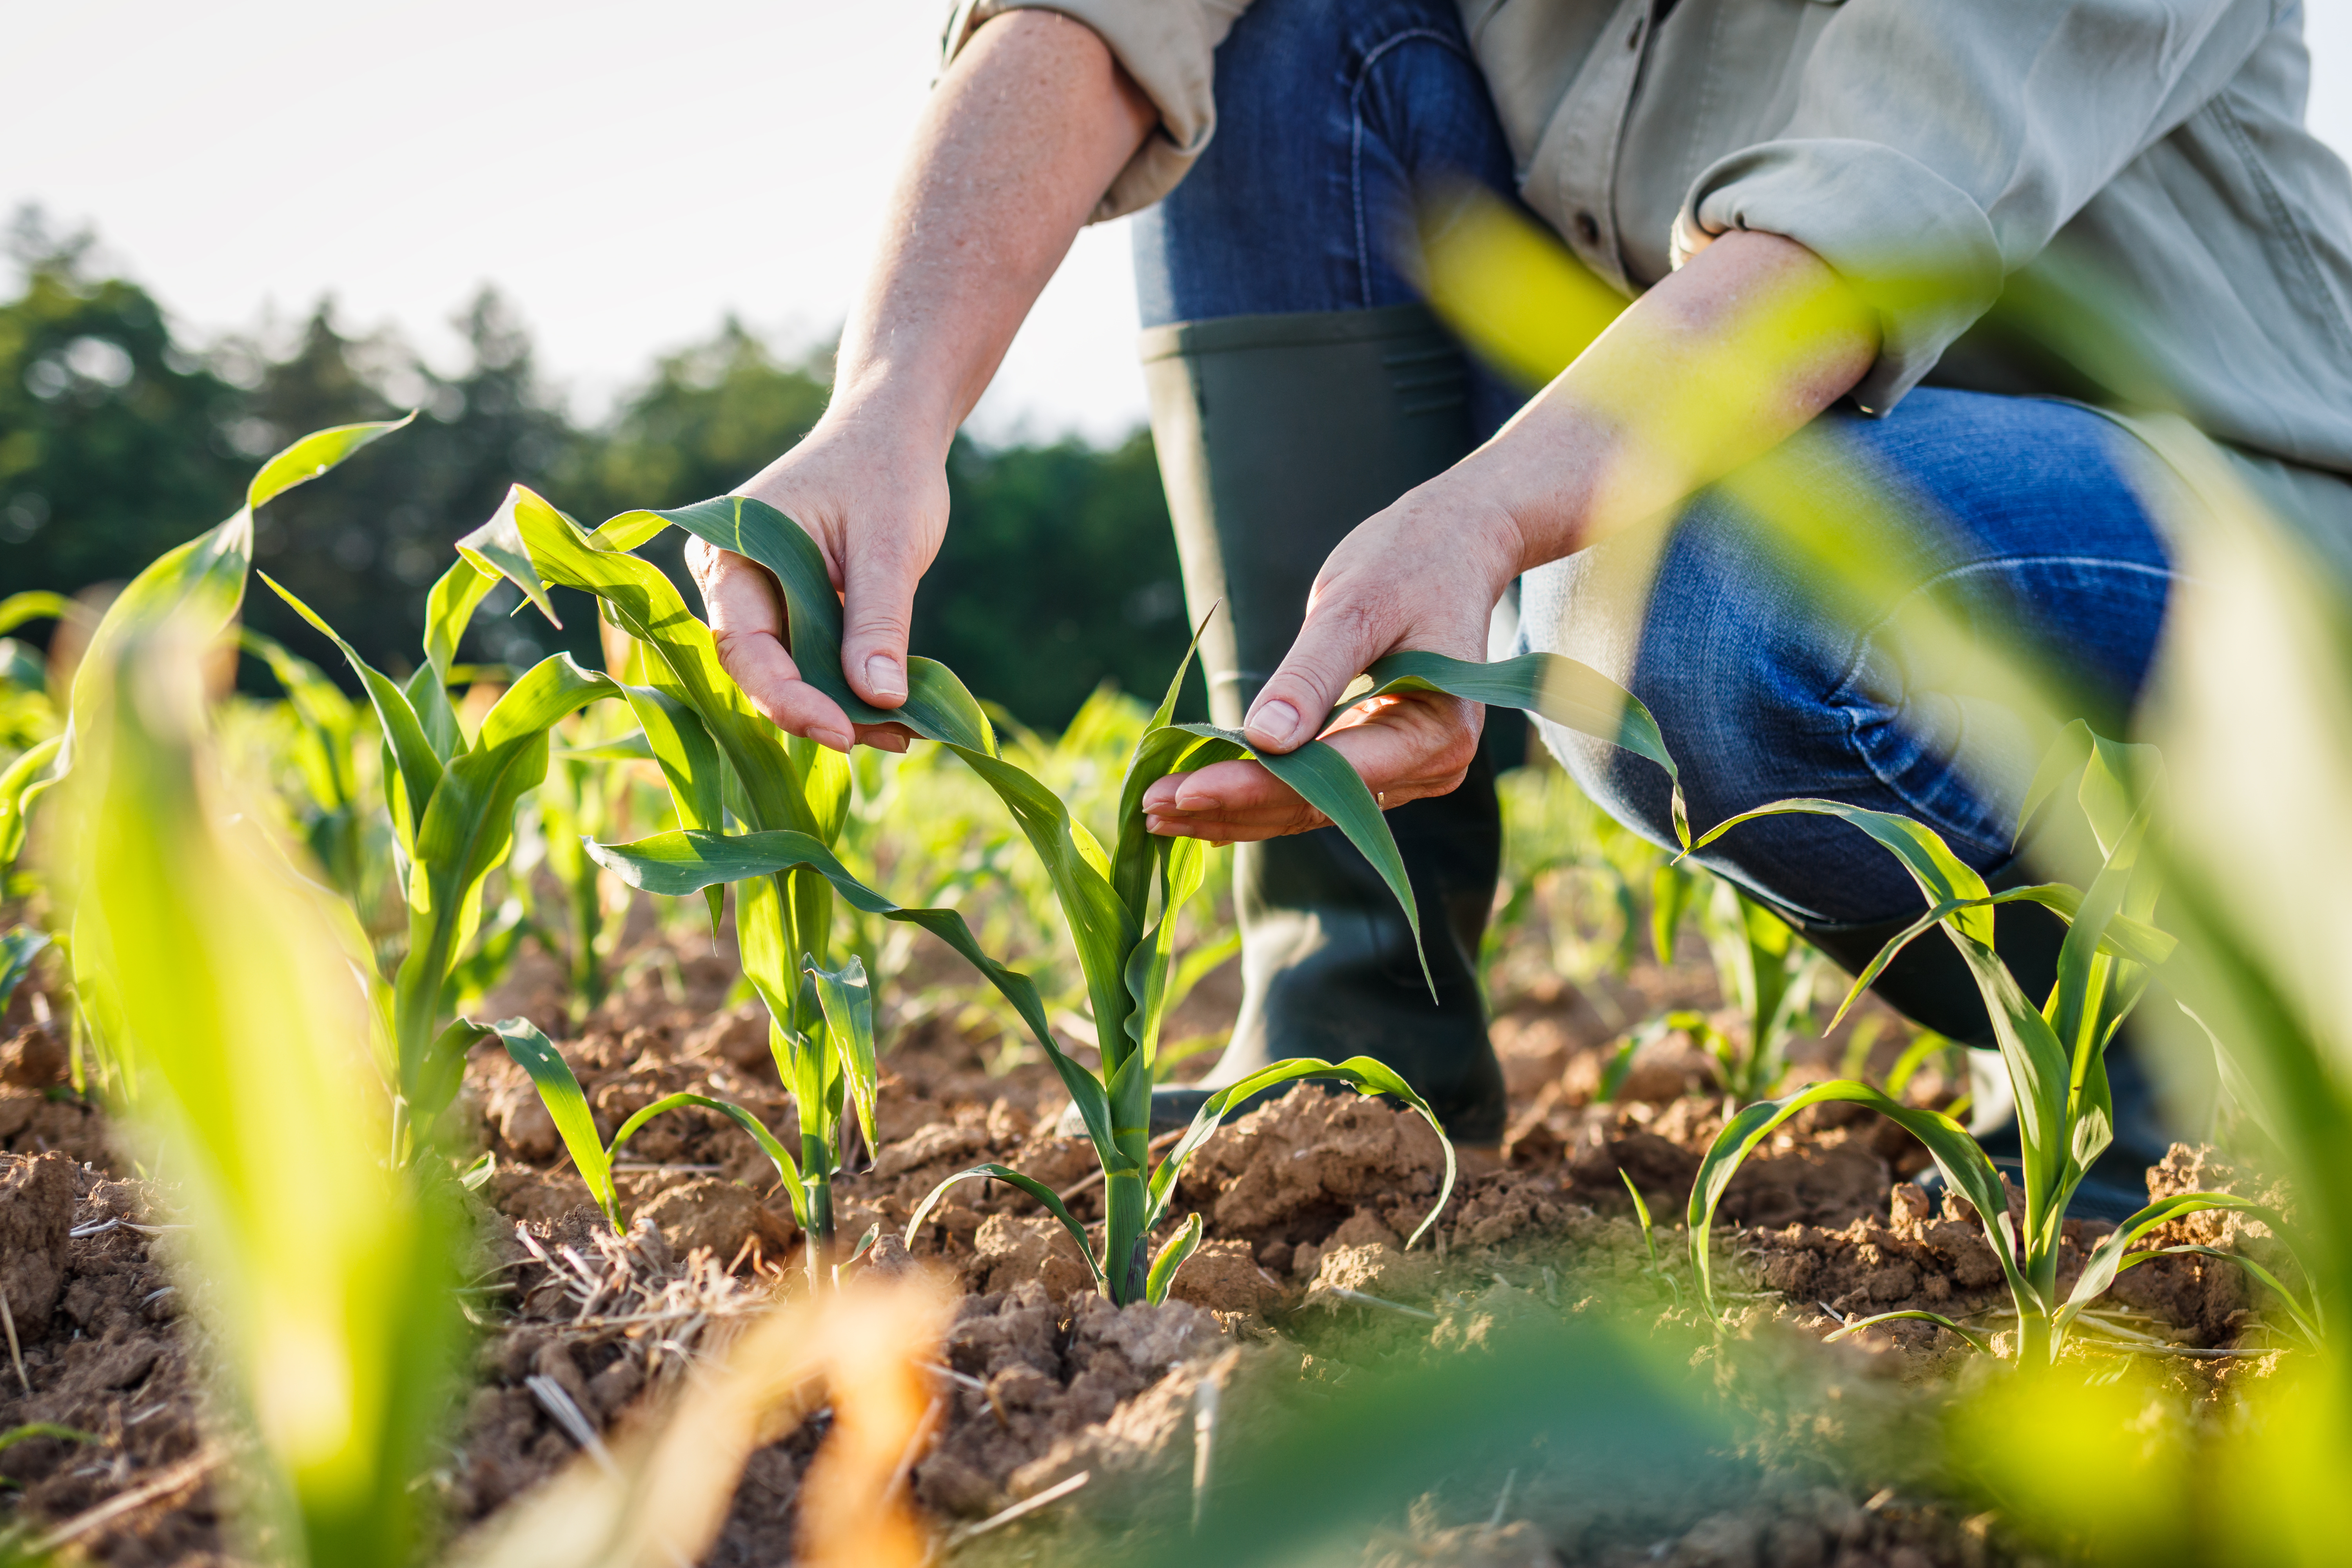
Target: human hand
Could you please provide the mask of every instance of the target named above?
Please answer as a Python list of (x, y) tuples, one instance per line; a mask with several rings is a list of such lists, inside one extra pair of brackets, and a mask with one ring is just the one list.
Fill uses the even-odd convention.
[[(766, 502), (797, 521), (819, 545), (834, 585), (845, 597), (843, 667), (853, 691), (877, 708), (897, 708), (907, 699), (907, 651), (914, 587), (940, 548), (947, 520), (948, 494), (943, 464), (920, 447), (853, 420), (824, 423), (736, 492)], [(856, 742), (903, 752), (912, 732), (898, 724), (854, 724), (837, 703), (802, 679), (784, 640), (785, 617), (778, 587), (767, 571), (747, 558), (697, 539), (687, 547), (687, 563), (703, 598), (721, 664), (761, 713), (782, 728), (845, 752)]]
[[(1385, 809), (1458, 787), (1475, 752), (1483, 721), (1480, 706), (1437, 693), (1418, 693), (1372, 699), (1354, 704), (1324, 729), (1323, 719), (1356, 676), (1387, 653), (1412, 648), (1483, 662), (1492, 607), (1519, 567), (1518, 531), (1507, 513), (1442, 478), (1421, 487), (1358, 527), (1333, 551), (1313, 586), (1303, 627), (1290, 652), (1254, 703), (1243, 731), (1255, 748), (1277, 754), (1294, 750), (1319, 733), (1356, 768)], [(1326, 826), (1327, 819), (1257, 762), (1223, 763), (1159, 780), (1142, 800), (1150, 832), (1215, 841), (1258, 840)]]

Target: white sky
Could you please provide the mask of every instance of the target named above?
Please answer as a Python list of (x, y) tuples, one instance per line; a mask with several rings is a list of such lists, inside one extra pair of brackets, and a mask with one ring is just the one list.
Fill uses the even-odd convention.
[[(13, 7), (0, 80), (0, 206), (37, 200), (59, 225), (93, 224), (107, 249), (199, 335), (302, 314), (322, 292), (337, 297), (347, 331), (394, 323), (439, 363), (455, 361), (448, 318), (483, 281), (507, 291), (535, 332), (544, 371), (593, 416), (660, 352), (708, 335), (726, 310), (803, 340), (831, 331), (843, 312), (878, 224), (884, 190), (932, 72), (945, 0), (414, 0), (396, 7), (325, 6), (313, 0), (219, 0), (200, 6), (153, 0), (55, 0)], [(1120, 434), (1143, 414), (1124, 224), (1086, 232), (1014, 347), (975, 421), (984, 435)], [(2338, 150), (2352, 153), (2352, 0), (2305, 0), (2315, 65), (2311, 122)]]

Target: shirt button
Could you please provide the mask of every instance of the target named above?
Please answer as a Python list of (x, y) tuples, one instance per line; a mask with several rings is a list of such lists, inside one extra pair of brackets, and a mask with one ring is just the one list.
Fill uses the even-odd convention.
[(1577, 232), (1587, 246), (1599, 244), (1601, 233), (1597, 220), (1590, 211), (1579, 211), (1574, 220)]

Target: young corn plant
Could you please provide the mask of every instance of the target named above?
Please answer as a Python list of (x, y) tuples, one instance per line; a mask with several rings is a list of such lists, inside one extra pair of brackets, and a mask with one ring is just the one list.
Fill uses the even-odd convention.
[(431, 1124), (455, 1097), (465, 1052), (480, 1032), (454, 1019), (453, 975), (480, 931), (485, 883), (514, 849), (517, 805), (548, 775), (551, 727), (592, 701), (624, 697), (635, 708), (659, 710), (657, 693), (625, 686), (559, 652), (520, 675), (488, 709), (472, 736), (466, 734), (447, 693), (455, 655), (474, 612), (496, 580), (462, 559), (435, 584), (428, 600), (424, 663), (404, 686), (372, 667), (319, 616), (265, 574), (262, 580), (315, 628), (336, 643), (366, 689), (383, 735), (385, 791), (408, 914), (408, 945), (394, 978), (391, 1012), (398, 1114), (404, 1129)]
[(478, 1035), (495, 1036), (533, 1080), (579, 1173), (596, 1203), (616, 1232), (625, 1229), (613, 1172), (621, 1149), (635, 1133), (659, 1114), (692, 1106), (724, 1115), (751, 1135), (777, 1167), (780, 1179), (791, 1184), (795, 1167), (792, 1156), (761, 1121), (743, 1107), (694, 1092), (672, 1093), (633, 1113), (618, 1127), (609, 1143), (602, 1139), (578, 1079), (545, 1035), (526, 1018), (513, 1017), (474, 1026)]
[[(680, 828), (623, 846), (591, 845), (591, 854), (633, 888), (673, 897), (704, 892), (716, 922), (726, 886), (735, 887), (736, 934), (743, 972), (770, 1011), (772, 1053), (801, 1120), (799, 1158), (765, 1143), (810, 1243), (807, 1262), (813, 1282), (824, 1280), (835, 1256), (832, 1179), (840, 1167), (852, 1112), (871, 1147), (877, 1083), (869, 984), (861, 963), (832, 956), (831, 925), (835, 897), (866, 914), (929, 929), (974, 964), (1042, 1034), (1045, 1014), (1029, 980), (989, 960), (956, 911), (900, 907), (854, 876), (833, 851), (849, 810), (847, 761), (815, 744), (779, 734), (721, 668), (711, 636), (657, 566), (629, 552), (676, 522), (709, 527), (713, 502), (678, 513), (626, 512), (591, 533), (529, 490), (517, 486), (499, 513), (459, 544), (472, 570), (506, 574), (548, 613), (547, 584), (595, 595), (607, 619), (634, 638), (625, 690), (670, 790)], [(953, 719), (960, 734), (985, 734), (987, 721), (966, 692)]]
[[(1717, 1027), (1703, 1014), (1678, 1010), (1630, 1037), (1602, 1073), (1602, 1099), (1612, 1098), (1642, 1047), (1666, 1031), (1683, 1030), (1709, 1058), (1721, 1089), (1735, 1108), (1767, 1099), (1777, 1090), (1788, 1071), (1787, 1045), (1801, 1026), (1811, 1022), (1814, 989), (1827, 961), (1774, 913), (1725, 879), (1717, 879), (1709, 900), (1698, 914), (1719, 984), (1747, 1019), (1744, 1040)], [(1663, 868), (1654, 882), (1653, 937), (1661, 963), (1671, 964), (1675, 932), (1693, 899), (1696, 879), (1680, 868)]]
[(196, 672), (234, 605), (248, 517), (170, 556), (125, 592), (150, 611), (116, 625), (84, 660), (76, 685), (71, 770), (47, 855), (74, 913), (76, 984), (139, 1091), (118, 1099), (121, 1130), (171, 1182), (191, 1224), (173, 1260), (234, 1433), (239, 1510), (256, 1561), (380, 1568), (415, 1563), (430, 1524), (415, 1483), (446, 1418), (463, 1329), (455, 1294), (465, 1222), (433, 1161), (403, 1165), (387, 1159), (388, 1098), (374, 1064), (381, 1022), (372, 988), (352, 984), (367, 952), (340, 898), (300, 875), (219, 762)]
[[(850, 690), (840, 670), (841, 606), (815, 543), (788, 517), (755, 500), (730, 496), (661, 515), (713, 544), (745, 555), (773, 573), (782, 589), (801, 676), (839, 703), (854, 722), (896, 721), (951, 751), (999, 795), (1040, 858), (1066, 917), (1084, 974), (1102, 1063), (1097, 1074), (1069, 1058), (1055, 1041), (1029, 984), (1000, 982), (1071, 1094), (1105, 1172), (1105, 1234), (1099, 1248), (1050, 1188), (1003, 1164), (982, 1165), (951, 1177), (917, 1210), (910, 1234), (952, 1182), (985, 1176), (1006, 1182), (1036, 1197), (1073, 1234), (1105, 1294), (1115, 1301), (1160, 1300), (1201, 1236), (1197, 1215), (1147, 1259), (1147, 1238), (1166, 1216), (1182, 1168), (1232, 1106), (1269, 1087), (1313, 1077), (1401, 1099), (1436, 1126), (1429, 1109), (1389, 1067), (1364, 1056), (1336, 1063), (1307, 1058), (1272, 1065), (1213, 1096), (1156, 1169), (1148, 1150), (1149, 1102), (1155, 1057), (1171, 993), (1179, 913), (1202, 883), (1207, 849), (1196, 840), (1150, 836), (1140, 805), (1145, 790), (1163, 775), (1255, 754), (1239, 733), (1171, 720), (1181, 668), (1133, 752), (1123, 779), (1115, 831), (1107, 848), (1044, 784), (1003, 756), (982, 708), (950, 670), (930, 659), (910, 660), (908, 702), (890, 712), (869, 708)], [(1426, 653), (1404, 653), (1373, 668), (1374, 696), (1439, 689), (1468, 700), (1523, 706), (1673, 766), (1647, 710), (1593, 670), (1543, 654), (1493, 666), (1470, 665)], [(669, 894), (807, 863), (811, 847), (774, 834), (737, 836), (687, 831), (602, 852), (644, 887)], [(1339, 826), (1379, 869), (1418, 933), (1416, 909), (1402, 861), (1370, 789), (1339, 752), (1316, 742), (1291, 753), (1257, 759)], [(1451, 1194), (1452, 1145), (1439, 1207)], [(874, 896), (835, 883), (855, 903)]]
[[(364, 447), (407, 424), (406, 419), (331, 427), (304, 437), (264, 462), (247, 487), (246, 503), (227, 520), (149, 563), (116, 596), (92, 631), (71, 682), (65, 728), (49, 762), (18, 787), (15, 827), (41, 795), (67, 782), (77, 763), (77, 752), (113, 694), (110, 687), (124, 648), (168, 626), (199, 658), (209, 654), (233, 625), (242, 603), (252, 556), (255, 510), (280, 494), (325, 473)], [(68, 954), (80, 1025), (87, 1029), (101, 1080), (120, 1098), (128, 1100), (138, 1092), (137, 1061), (122, 1053), (121, 965), (99, 905), (86, 900), (75, 907), (69, 929), (60, 934)], [(353, 953), (365, 953), (364, 939), (347, 909), (339, 905), (338, 933)], [(9, 824), (0, 822), (0, 838), (8, 835)]]
[[(1771, 1131), (1807, 1106), (1828, 1101), (1862, 1102), (1905, 1127), (1927, 1147), (1950, 1187), (1973, 1205), (2004, 1272), (2020, 1324), (2020, 1361), (2047, 1364), (2084, 1308), (2110, 1284), (2130, 1242), (2167, 1219), (2202, 1209), (2246, 1208), (2245, 1201), (2220, 1194), (2182, 1194), (2136, 1214), (2111, 1237), (2105, 1265), (2088, 1269), (2064, 1300), (2056, 1292), (2059, 1247), (2065, 1212), (2077, 1185), (2113, 1138), (2113, 1110), (2103, 1054), (2176, 944), (2149, 922), (2160, 892), (2146, 842), (2161, 776), (2150, 748), (2125, 746), (2095, 735), (2077, 721), (2051, 751), (2028, 793), (2019, 832), (2069, 784), (2103, 858), (2088, 890), (2052, 882), (1995, 893), (1927, 826), (1906, 818), (1822, 800), (1787, 799), (1727, 820), (1695, 841), (1698, 849), (1745, 820), (1788, 812), (1831, 816), (1856, 825), (1901, 860), (1931, 907), (1885, 947), (1853, 984), (1840, 1016), (1907, 942), (1939, 925), (1965, 960), (1984, 1000), (2015, 1095), (2022, 1150), (2022, 1215), (2013, 1221), (2001, 1173), (1960, 1122), (1857, 1081), (1829, 1081), (1745, 1108), (1728, 1121), (1704, 1160), (1689, 1202), (1690, 1248), (1703, 1299), (1713, 1312), (1708, 1235), (1717, 1206), (1742, 1161)], [(2012, 900), (2039, 902), (2069, 922), (2053, 987), (2039, 1007), (2027, 998), (1994, 950), (1994, 907)], [(1847, 1332), (1892, 1318), (1927, 1318), (1983, 1346), (1984, 1338), (1937, 1314), (1906, 1310), (1848, 1324)]]
[[(547, 868), (563, 892), (563, 929), (561, 942), (549, 944), (565, 965), (572, 1015), (576, 1025), (604, 1001), (613, 985), (612, 962), (629, 911), (625, 897), (615, 906), (606, 872), (585, 850), (587, 841), (611, 837), (628, 783), (619, 771), (635, 758), (651, 759), (651, 751), (640, 735), (601, 741), (582, 734), (571, 744), (557, 748), (539, 799)], [(584, 714), (572, 723), (584, 725), (592, 715)]]
[(263, 660), (286, 695), (286, 708), (296, 726), (291, 755), (309, 800), (299, 810), (305, 844), (331, 884), (359, 909), (370, 908), (372, 883), (367, 848), (368, 812), (358, 768), (361, 746), (370, 740), (363, 710), (314, 666), (265, 635), (246, 626), (238, 633), (242, 648)]

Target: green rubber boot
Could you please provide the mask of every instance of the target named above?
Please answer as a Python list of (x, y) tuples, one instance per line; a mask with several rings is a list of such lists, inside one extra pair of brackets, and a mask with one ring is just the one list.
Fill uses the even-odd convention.
[[(1474, 445), (1467, 403), (1468, 364), (1460, 348), (1423, 306), (1229, 318), (1150, 329), (1141, 342), (1152, 426), (1194, 620), (1223, 601), (1202, 642), (1213, 715), (1234, 728), (1301, 628), (1309, 587), (1329, 552), (1355, 525), (1462, 458)], [(1208, 1091), (1284, 1058), (1371, 1056), (1391, 1067), (1427, 1100), (1456, 1143), (1496, 1143), (1506, 1119), (1503, 1079), (1491, 1045), (1475, 963), (1499, 874), (1500, 823), (1490, 761), (1484, 750), (1463, 786), (1449, 795), (1411, 803), (1387, 814), (1414, 889), (1436, 1000), (1423, 980), (1410, 927), (1381, 877), (1336, 828), (1237, 847), (1236, 870), (1244, 994), (1232, 1043), (1201, 1086), (1154, 1091), (1153, 1132), (1187, 1125)]]

